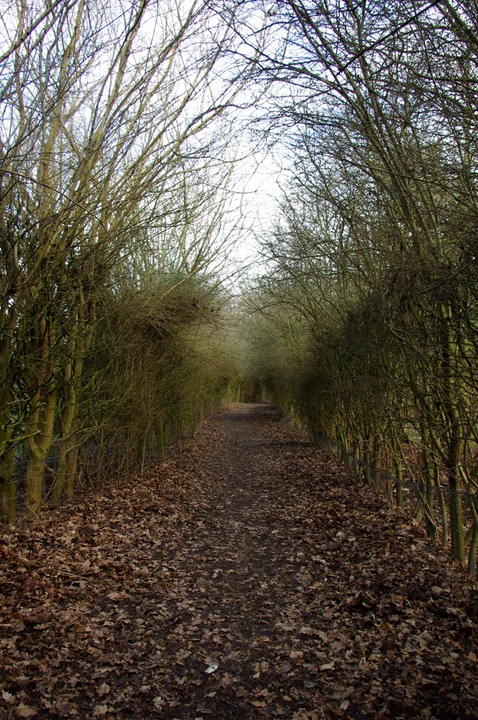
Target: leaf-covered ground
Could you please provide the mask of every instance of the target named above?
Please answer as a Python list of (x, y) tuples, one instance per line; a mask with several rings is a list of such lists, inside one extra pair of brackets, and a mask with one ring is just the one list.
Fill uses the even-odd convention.
[(146, 475), (115, 484), (31, 522), (1, 530), (0, 669), (0, 718), (102, 718), (124, 720), (157, 718), (185, 720), (275, 718), (314, 720), (321, 718), (478, 718), (478, 596), (463, 570), (429, 542), (408, 518), (386, 508), (374, 492), (360, 485), (324, 451), (310, 445), (303, 435), (280, 422), (269, 407), (236, 405), (210, 416), (192, 441)]

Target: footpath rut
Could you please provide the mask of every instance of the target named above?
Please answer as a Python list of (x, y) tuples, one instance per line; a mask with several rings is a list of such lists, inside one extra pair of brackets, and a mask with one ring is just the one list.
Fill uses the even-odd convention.
[(407, 516), (386, 508), (381, 497), (361, 484), (326, 451), (312, 446), (304, 435), (279, 420), (272, 407), (237, 404), (210, 415), (192, 440), (142, 476), (111, 484), (73, 504), (11, 528), (0, 530), (0, 718), (105, 718), (123, 720), (154, 718), (169, 720), (284, 718), (288, 720), (311, 720), (343, 718), (478, 718), (478, 595), (465, 572), (427, 539)]

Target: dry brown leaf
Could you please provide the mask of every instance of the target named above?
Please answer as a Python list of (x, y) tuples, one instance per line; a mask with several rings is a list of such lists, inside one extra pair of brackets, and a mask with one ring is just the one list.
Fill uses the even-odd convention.
[(92, 712), (93, 717), (100, 717), (106, 715), (109, 711), (109, 707), (105, 704), (101, 704), (94, 707), (93, 714)]
[(29, 718), (33, 717), (38, 714), (35, 708), (25, 705), (27, 704), (20, 703), (15, 710), (16, 715), (21, 718)]

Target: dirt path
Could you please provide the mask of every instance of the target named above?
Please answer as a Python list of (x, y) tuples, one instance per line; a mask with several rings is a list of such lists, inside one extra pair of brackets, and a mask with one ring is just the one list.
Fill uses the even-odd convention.
[(406, 518), (387, 510), (374, 492), (355, 483), (346, 470), (275, 416), (271, 407), (237, 405), (210, 416), (192, 442), (143, 477), (112, 486), (67, 508), (43, 515), (38, 521), (1, 531), (0, 602), (0, 717), (156, 719), (168, 720), (282, 718), (289, 720), (317, 720), (321, 718), (478, 718), (478, 598), (462, 570), (431, 545)]

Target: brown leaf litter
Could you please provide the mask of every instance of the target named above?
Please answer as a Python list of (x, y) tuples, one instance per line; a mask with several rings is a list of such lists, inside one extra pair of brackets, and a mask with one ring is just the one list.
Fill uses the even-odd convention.
[(210, 415), (191, 441), (142, 476), (113, 483), (67, 506), (0, 531), (0, 718), (99, 718), (125, 720), (155, 718), (171, 720), (283, 718), (287, 720), (418, 718), (426, 719), (478, 718), (477, 592), (464, 570), (424, 536), (405, 514), (384, 507), (382, 498), (360, 483), (324, 450), (311, 445), (305, 436), (281, 421), (272, 409), (264, 405), (234, 405)]

